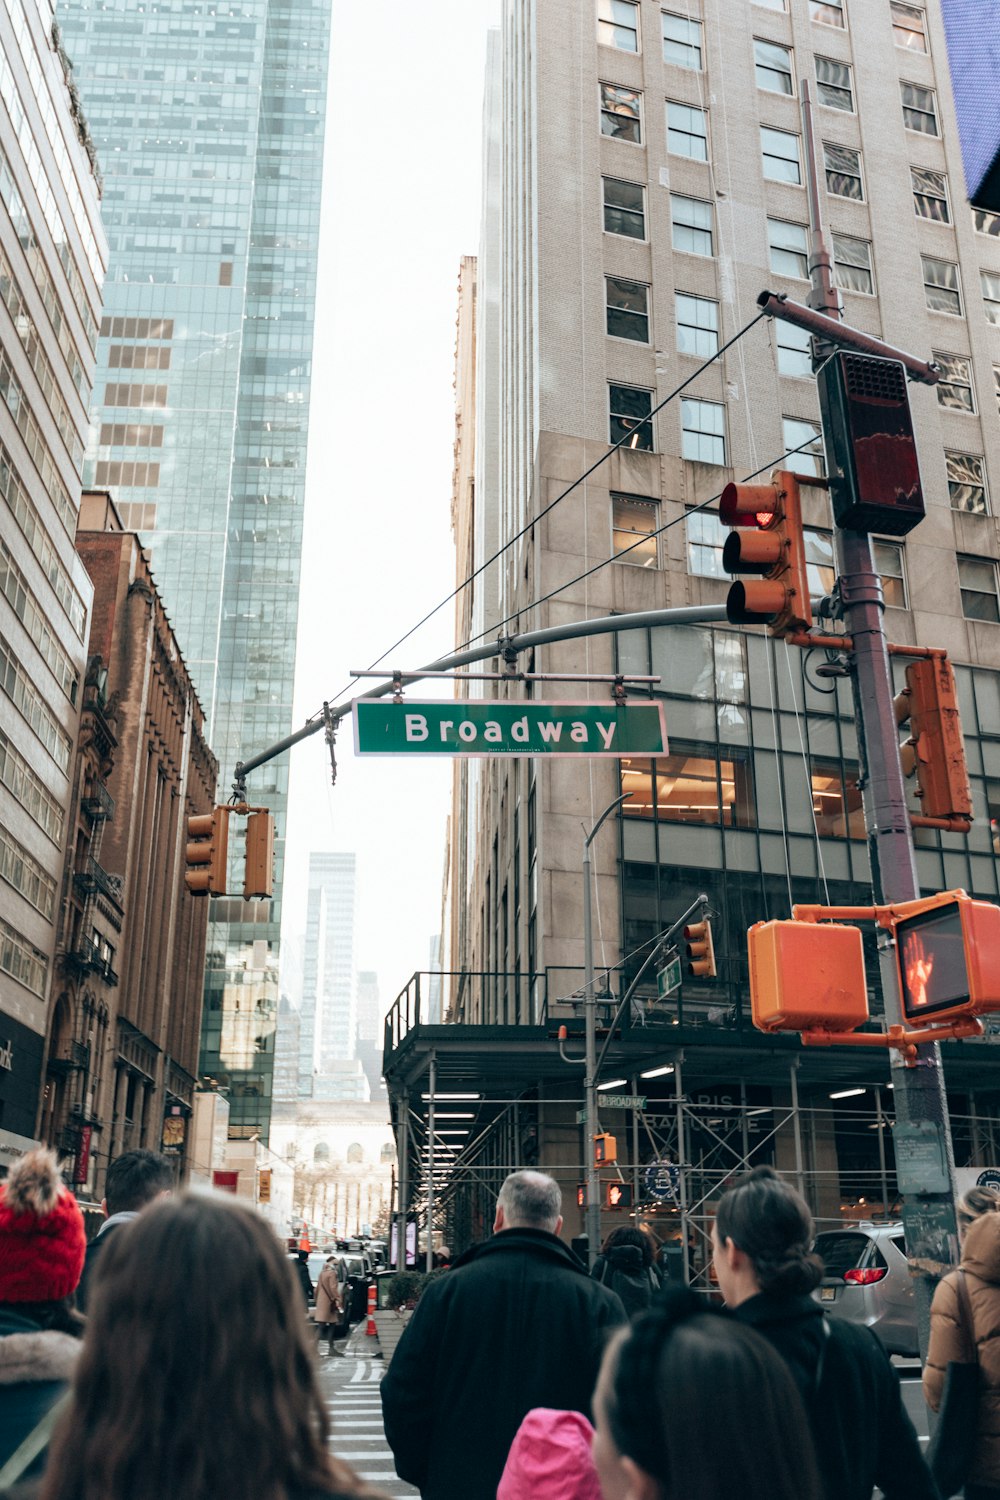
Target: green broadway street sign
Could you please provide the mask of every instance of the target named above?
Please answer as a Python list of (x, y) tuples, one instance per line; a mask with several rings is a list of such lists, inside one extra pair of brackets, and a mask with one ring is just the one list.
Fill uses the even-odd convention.
[(668, 749), (662, 704), (647, 701), (623, 703), (509, 702), (462, 700), (393, 703), (379, 700), (359, 700), (354, 707), (356, 754), (384, 755), (403, 754), (465, 756), (522, 755), (621, 757), (631, 755), (663, 755)]

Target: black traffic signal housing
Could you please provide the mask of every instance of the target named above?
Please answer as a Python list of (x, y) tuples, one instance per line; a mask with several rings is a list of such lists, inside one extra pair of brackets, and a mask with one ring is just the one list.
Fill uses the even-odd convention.
[(579, 1208), (586, 1208), (586, 1183), (578, 1183), (576, 1191), (576, 1201)]
[(690, 976), (703, 979), (717, 977), (717, 971), (713, 937), (710, 919), (706, 917), (702, 921), (684, 926), (683, 933), (687, 955), (687, 970)]
[(728, 573), (758, 575), (755, 581), (733, 583), (726, 600), (727, 616), (731, 623), (766, 624), (773, 635), (782, 636), (810, 629), (813, 622), (808, 582), (798, 478), (789, 471), (775, 470), (768, 485), (728, 484), (720, 499), (720, 521), (733, 528), (723, 549), (723, 565)]
[(275, 826), (273, 814), (262, 810), (249, 812), (246, 828), (245, 865), (243, 899), (265, 898), (273, 895), (273, 873)]
[(185, 883), (189, 891), (196, 896), (221, 895), (226, 893), (229, 824), (230, 808), (218, 805), (209, 813), (189, 816), (187, 820), (187, 841), (185, 851)]
[(922, 816), (949, 819), (972, 819), (973, 809), (953, 668), (944, 655), (913, 659), (905, 668), (906, 688), (894, 699), (898, 724), (910, 723), (910, 738), (900, 746), (904, 776), (916, 775)]
[(824, 431), (828, 434), (831, 459), (830, 490), (835, 524), (846, 529), (905, 535), (926, 516), (907, 390), (906, 374), (901, 362), (842, 350), (833, 355), (819, 371), (817, 380)]
[(633, 1200), (633, 1192), (632, 1185), (620, 1182), (610, 1182), (606, 1184), (605, 1202), (608, 1209), (615, 1211), (631, 1209)]
[(595, 1165), (613, 1165), (617, 1160), (617, 1143), (615, 1137), (607, 1133), (598, 1133), (593, 1136), (594, 1158)]

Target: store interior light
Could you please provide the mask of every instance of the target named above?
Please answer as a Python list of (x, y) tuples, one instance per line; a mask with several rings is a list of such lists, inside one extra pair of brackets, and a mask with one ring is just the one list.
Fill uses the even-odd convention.
[(640, 1076), (645, 1079), (653, 1078), (675, 1073), (675, 1065), (666, 1065), (649, 1071), (643, 1072)]
[(624, 1077), (619, 1079), (611, 1080), (597, 1085), (598, 1091), (605, 1091), (620, 1087), (627, 1084), (627, 1081)]
[(839, 1091), (830, 1093), (829, 1098), (834, 1099), (838, 1099), (862, 1095), (866, 1093), (866, 1089), (862, 1087), (855, 1087)]

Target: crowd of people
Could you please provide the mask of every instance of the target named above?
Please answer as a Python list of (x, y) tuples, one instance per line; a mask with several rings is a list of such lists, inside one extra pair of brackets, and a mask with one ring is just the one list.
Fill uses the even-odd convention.
[[(616, 1230), (590, 1273), (561, 1239), (560, 1186), (543, 1172), (513, 1172), (500, 1189), (492, 1235), (428, 1283), (381, 1384), (385, 1432), (399, 1473), (427, 1500), (766, 1500), (869, 1500), (876, 1485), (888, 1500), (938, 1500), (939, 1493), (903, 1404), (897, 1373), (871, 1330), (827, 1317), (811, 1294), (822, 1274), (806, 1202), (775, 1171), (758, 1167), (720, 1197), (711, 1236), (722, 1307), (682, 1286), (663, 1286), (642, 1230)], [(49, 1151), (22, 1157), (0, 1189), (0, 1492), (33, 1500), (212, 1500), (343, 1500), (378, 1495), (340, 1458), (294, 1263), (263, 1218), (231, 1197), (171, 1190), (168, 1164), (151, 1152), (130, 1153), (109, 1169), (103, 1232), (87, 1246), (80, 1210)], [(995, 1203), (973, 1199), (962, 1204), (967, 1225), (961, 1266), (937, 1288), (925, 1389), (932, 1407), (939, 1404), (955, 1347), (961, 1281), (972, 1309), (970, 1335), (981, 1371), (976, 1447), (965, 1500), (1000, 1500), (1000, 1217)]]

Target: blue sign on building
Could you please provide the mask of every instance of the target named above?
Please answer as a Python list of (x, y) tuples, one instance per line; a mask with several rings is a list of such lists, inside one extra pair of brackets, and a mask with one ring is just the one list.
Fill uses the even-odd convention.
[(968, 195), (972, 206), (1000, 213), (1000, 0), (942, 0), (942, 10), (946, 31), (950, 66)]

